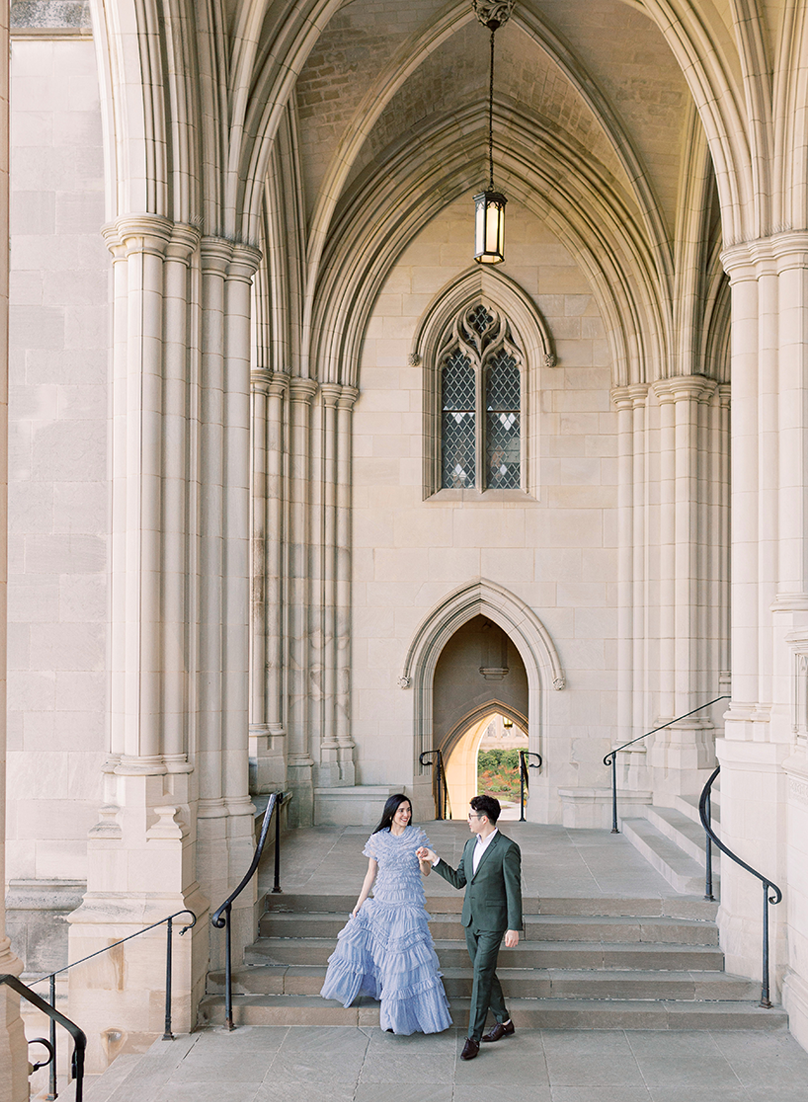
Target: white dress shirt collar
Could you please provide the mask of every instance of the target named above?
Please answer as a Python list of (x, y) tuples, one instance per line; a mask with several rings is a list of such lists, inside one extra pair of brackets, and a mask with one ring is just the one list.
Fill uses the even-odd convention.
[(498, 832), (496, 828), (485, 838), (478, 834), (475, 848), (473, 856), (473, 873), (476, 874), (482, 856)]

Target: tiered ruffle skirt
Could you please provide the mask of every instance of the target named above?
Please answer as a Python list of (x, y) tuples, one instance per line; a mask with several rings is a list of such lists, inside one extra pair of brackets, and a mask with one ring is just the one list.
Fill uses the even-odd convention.
[(321, 991), (322, 998), (337, 1000), (347, 1007), (362, 993), (380, 1001), (380, 1027), (398, 1034), (441, 1032), (452, 1024), (451, 1018), (425, 910), (419, 905), (382, 902), (370, 897), (339, 934), (337, 948), (329, 959), (326, 979)]

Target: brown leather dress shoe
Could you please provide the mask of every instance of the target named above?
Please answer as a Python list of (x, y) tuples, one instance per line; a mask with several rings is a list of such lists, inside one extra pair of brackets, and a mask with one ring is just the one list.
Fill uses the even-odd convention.
[(466, 1060), (470, 1060), (474, 1058), (478, 1055), (480, 1046), (479, 1042), (468, 1037), (465, 1042), (464, 1047), (461, 1053), (461, 1059)]
[(505, 1023), (496, 1023), (490, 1032), (482, 1037), (482, 1042), (495, 1042), (506, 1036), (513, 1035), (516, 1030), (511, 1020)]

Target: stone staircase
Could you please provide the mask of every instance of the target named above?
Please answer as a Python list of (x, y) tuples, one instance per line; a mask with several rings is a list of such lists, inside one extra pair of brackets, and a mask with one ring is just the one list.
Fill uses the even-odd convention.
[[(660, 873), (676, 890), (685, 894), (704, 896), (706, 862), (705, 851), (705, 833), (699, 818), (699, 796), (675, 796), (671, 808), (648, 805), (633, 808), (634, 815), (620, 820), (620, 830), (656, 871)], [(713, 846), (713, 895), (719, 899), (721, 852)], [(712, 798), (712, 821), (720, 838), (720, 793), (715, 791)]]
[[(573, 898), (561, 899), (525, 898), (525, 931), (518, 948), (501, 950), (498, 969), (515, 1023), (522, 1028), (565, 1029), (767, 1029), (783, 1027), (787, 1018), (781, 1009), (765, 1011), (758, 1007), (759, 984), (724, 973), (715, 920), (717, 905), (698, 898)], [(267, 897), (269, 907), (260, 920), (258, 940), (246, 950), (244, 965), (234, 969), (234, 1015), (237, 1025), (378, 1025), (378, 1003), (364, 998), (348, 1009), (319, 998), (327, 961), (356, 896), (302, 893)], [(461, 896), (428, 896), (432, 931), (456, 1025), (465, 1026), (471, 990), (471, 973), (459, 916)], [(224, 1019), (223, 972), (209, 974), (208, 993), (199, 1010), (202, 1024), (221, 1024)]]

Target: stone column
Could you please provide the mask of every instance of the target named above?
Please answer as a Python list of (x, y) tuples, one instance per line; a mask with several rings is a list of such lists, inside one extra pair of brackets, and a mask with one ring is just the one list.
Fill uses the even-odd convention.
[(267, 515), (268, 511), (267, 490), (267, 399), (272, 373), (264, 368), (255, 368), (251, 373), (251, 429), (252, 463), (250, 528), (251, 534), (251, 550), (250, 573), (251, 578), (250, 693), (249, 749), (250, 763), (250, 790), (253, 794), (271, 789), (263, 786), (263, 778), (259, 778), (259, 762), (266, 760), (269, 743), (269, 728), (267, 720), (267, 687), (266, 680), (267, 658)]
[[(196, 707), (198, 716), (199, 822), (199, 869), (204, 869), (213, 907), (224, 901), (248, 867), (253, 847), (253, 809), (248, 793), (249, 532), (250, 428), (250, 283), (259, 259), (257, 250), (208, 236), (201, 242), (201, 350), (200, 413), (199, 606), (197, 648), (200, 658)], [(255, 888), (242, 894), (231, 916), (235, 949), (253, 939)], [(223, 935), (212, 930), (210, 948), (213, 966), (221, 960)]]
[(617, 410), (618, 452), (618, 601), (617, 680), (618, 684), (617, 729), (614, 739), (615, 745), (630, 738), (632, 729), (634, 685), (633, 644), (633, 451), (632, 400), (628, 386), (612, 389), (611, 399)]
[[(188, 349), (189, 262), (199, 240), (194, 230), (148, 214), (121, 218), (104, 232), (114, 259), (115, 303), (112, 398), (112, 476), (110, 754), (105, 776), (105, 803), (88, 839), (88, 885), (83, 902), (70, 916), (69, 950), (72, 961), (88, 955), (176, 911), (189, 907), (200, 918), (195, 930), (175, 946), (175, 995), (176, 1029), (190, 1030), (204, 983), (207, 943), (206, 902), (196, 881), (196, 811), (188, 758), (186, 679), (189, 664), (187, 591), (188, 469), (189, 458)], [(69, 973), (71, 1011), (88, 1033), (88, 1067), (99, 1071), (124, 1047), (139, 1044), (162, 1031), (161, 1015), (152, 991), (163, 984), (165, 932), (160, 929), (129, 942), (119, 955), (105, 955)], [(122, 968), (127, 974), (126, 992), (115, 978)]]
[(291, 825), (310, 825), (313, 818), (313, 773), (314, 761), (309, 743), (309, 665), (310, 552), (311, 404), (317, 390), (317, 383), (310, 379), (294, 377), (290, 381), (290, 427), (289, 524), (287, 597), (289, 607), (288, 678), (288, 713), (287, 717), (288, 743), (287, 774), (289, 786), (294, 795), (289, 814)]
[(351, 559), (352, 412), (360, 391), (355, 387), (344, 385), (337, 404), (338, 453), (337, 459), (336, 552), (336, 605), (335, 638), (336, 665), (335, 716), (340, 781), (345, 785), (355, 785), (355, 745), (350, 730), (351, 648), (351, 589), (352, 567)]
[[(666, 674), (660, 690), (660, 722), (685, 714), (719, 693), (717, 681), (707, 688), (703, 674), (710, 658), (704, 634), (705, 617), (700, 612), (706, 601), (705, 589), (717, 580), (704, 573), (708, 565), (699, 548), (706, 541), (717, 540), (721, 533), (714, 500), (706, 512), (703, 470), (710, 448), (704, 412), (716, 390), (715, 381), (699, 375), (670, 377), (654, 384), (662, 420), (662, 462), (661, 541), (665, 563), (659, 646), (666, 659), (660, 663)], [(714, 763), (714, 729), (709, 715), (696, 715), (680, 721), (655, 736), (652, 754), (655, 799), (661, 803), (678, 794), (698, 793)]]
[[(613, 389), (611, 396), (618, 412), (618, 493), (618, 725), (613, 742), (615, 746), (639, 736), (645, 730), (646, 670), (648, 665), (645, 605), (648, 566), (646, 557), (648, 514), (646, 479), (647, 428), (646, 424), (648, 387), (643, 383)], [(631, 791), (640, 802), (648, 802), (650, 798), (645, 767), (647, 746), (641, 742), (618, 756), (618, 782), (622, 792)], [(604, 772), (604, 786), (609, 782)]]
[[(0, 973), (19, 975), (23, 965), (11, 951), (10, 941), (5, 933), (5, 873), (4, 856), (5, 834), (6, 687), (7, 557), (8, 352), (9, 255), (8, 250), (9, 181), (9, 121), (8, 98), (9, 74), (8, 5), (3, 5), (0, 14), (0, 176), (0, 357)], [(0, 994), (0, 1102), (26, 1102), (29, 1096), (27, 1047), (19, 1007), (19, 998), (3, 986)]]
[(321, 474), (320, 606), (321, 706), (321, 736), (318, 763), (315, 770), (317, 787), (331, 787), (340, 785), (339, 748), (336, 727), (336, 615), (337, 465), (337, 406), (342, 387), (336, 383), (321, 383), (320, 390), (322, 405), (322, 443)]
[[(808, 754), (801, 734), (801, 701), (804, 697), (803, 659), (808, 650), (808, 571), (806, 563), (808, 416), (808, 233), (785, 233), (726, 250), (723, 258), (732, 289), (732, 703), (725, 719), (725, 737), (716, 744), (721, 765), (722, 832), (729, 845), (749, 863), (782, 885), (788, 876), (787, 902), (772, 910), (772, 974), (776, 989), (788, 967), (784, 996), (794, 1033), (808, 1044), (808, 938), (808, 899), (805, 780), (808, 776)], [(759, 976), (762, 890), (731, 862), (722, 860), (722, 907), (719, 917), (728, 970)]]
[(283, 592), (285, 531), (284, 526), (284, 461), (285, 455), (284, 396), (288, 390), (289, 376), (257, 367), (252, 373), (253, 404), (252, 419), (253, 460), (252, 501), (252, 648), (251, 653), (250, 790), (253, 794), (282, 790), (286, 780), (286, 731), (283, 724), (284, 616)]
[(266, 684), (267, 723), (269, 739), (266, 783), (273, 788), (284, 787), (286, 780), (287, 737), (284, 723), (286, 616), (285, 586), (287, 525), (288, 408), (286, 398), (289, 388), (289, 375), (275, 371), (270, 382), (268, 401), (267, 467), (268, 541), (266, 555), (266, 615), (267, 619)]

